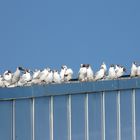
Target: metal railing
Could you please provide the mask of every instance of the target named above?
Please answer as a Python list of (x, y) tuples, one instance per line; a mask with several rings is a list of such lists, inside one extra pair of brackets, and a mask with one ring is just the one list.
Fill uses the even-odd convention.
[(140, 140), (140, 112), (139, 108), (140, 104), (140, 78), (134, 78), (132, 79), (125, 79), (105, 81), (91, 82), (78, 82), (62, 84), (58, 84), (43, 86), (24, 87), (22, 88), (0, 89), (0, 140)]

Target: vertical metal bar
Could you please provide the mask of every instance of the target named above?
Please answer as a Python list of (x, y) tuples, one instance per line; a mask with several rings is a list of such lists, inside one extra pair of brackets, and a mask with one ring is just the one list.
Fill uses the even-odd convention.
[(101, 126), (102, 130), (102, 140), (105, 140), (105, 92), (103, 92), (101, 98), (101, 105), (102, 103), (101, 107), (101, 111), (102, 117), (101, 115), (102, 121), (102, 128)]
[(50, 140), (53, 140), (53, 96), (51, 96), (50, 99)]
[(132, 140), (136, 140), (136, 117), (135, 112), (136, 114), (135, 109), (135, 89), (133, 89), (132, 94)]
[(16, 139), (15, 136), (15, 100), (13, 100), (12, 105), (12, 139), (15, 140)]
[(35, 140), (35, 98), (32, 98), (32, 140)]
[(68, 95), (68, 140), (71, 140), (71, 95)]
[(121, 140), (121, 124), (120, 111), (120, 91), (118, 91), (117, 96), (117, 140)]
[(89, 123), (88, 110), (88, 94), (86, 94), (85, 99), (85, 140), (89, 140)]

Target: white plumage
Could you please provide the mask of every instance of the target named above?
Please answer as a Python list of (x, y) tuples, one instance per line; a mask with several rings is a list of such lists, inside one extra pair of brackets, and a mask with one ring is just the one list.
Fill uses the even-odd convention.
[(64, 77), (65, 77), (64, 81), (66, 81), (66, 82), (71, 80), (73, 75), (73, 70), (71, 68), (67, 68), (69, 69), (66, 69)]
[(11, 71), (8, 70), (4, 72), (3, 77), (4, 81), (4, 85), (7, 87), (11, 85), (12, 81), (12, 75)]
[(64, 64), (61, 68), (60, 75), (62, 83), (63, 81), (64, 83), (65, 77), (65, 75), (67, 68), (66, 64), (65, 66)]
[(57, 70), (54, 70), (53, 79), (54, 82), (57, 83), (61, 83), (61, 78)]
[(16, 85), (17, 85), (17, 84), (20, 79), (21, 70), (22, 71), (23, 71), (25, 70), (21, 67), (17, 67), (16, 71), (13, 73), (12, 78), (12, 82), (13, 86)]
[[(57, 70), (54, 70), (54, 71), (49, 68), (45, 68), (44, 70), (35, 70), (32, 75), (31, 70), (25, 69), (24, 69), (21, 67), (17, 67), (16, 71), (13, 74), (12, 72), (8, 70), (3, 73), (3, 75), (0, 75), (0, 87), (8, 87), (25, 86), (29, 86), (33, 84), (44, 84), (59, 83), (71, 81), (73, 81), (76, 79), (71, 80), (73, 77), (73, 70), (65, 65), (64, 64), (61, 68), (60, 74)], [(109, 69), (108, 70), (108, 76), (107, 73), (107, 67), (104, 61), (100, 67), (100, 70), (95, 73), (95, 76), (91, 65), (87, 64), (81, 64), (80, 67), (78, 74), (78, 80), (82, 82), (85, 81), (91, 81), (105, 79), (116, 79), (121, 77), (126, 73), (124, 72), (126, 72), (124, 67), (119, 65), (111, 65)], [(134, 62), (133, 61), (131, 68), (130, 77), (140, 76), (140, 66), (136, 66), (138, 65)], [(21, 76), (21, 71), (25, 71), (24, 72)], [(126, 76), (123, 77), (124, 79)]]
[(87, 79), (87, 69), (85, 65), (83, 64), (81, 64), (80, 69), (78, 75), (79, 82), (80, 81), (86, 81)]
[(118, 70), (116, 72), (116, 77), (118, 78), (124, 75), (125, 71), (125, 68), (121, 66), (119, 66)]
[(53, 77), (54, 79), (53, 74), (53, 72), (54, 71), (50, 70), (46, 79), (45, 80), (46, 83), (48, 84), (53, 82)]
[(71, 80), (73, 75), (73, 71), (70, 67), (69, 69), (66, 65), (63, 65), (61, 68), (60, 74), (61, 80), (61, 82), (66, 82)]
[(107, 67), (105, 63), (106, 62), (103, 62), (100, 68), (103, 68), (104, 69), (104, 73), (107, 74)]
[(116, 78), (116, 74), (114, 65), (111, 65), (108, 72), (108, 78), (111, 79), (115, 79)]
[(131, 71), (130, 76), (133, 77), (137, 76), (137, 66), (135, 62), (133, 62), (131, 67)]
[(89, 81), (93, 81), (94, 77), (94, 73), (90, 65), (87, 65), (87, 80)]
[(18, 82), (18, 86), (20, 86), (29, 85), (27, 84), (31, 85), (32, 76), (31, 76), (30, 72), (31, 71), (26, 69)]
[(105, 74), (105, 70), (102, 66), (99, 71), (95, 74), (95, 80), (99, 80), (104, 78)]
[(41, 71), (36, 69), (33, 73), (33, 77), (32, 75), (33, 79), (39, 79), (40, 77), (40, 75)]
[(45, 68), (44, 70), (40, 72), (40, 80), (42, 81), (46, 81), (46, 79), (49, 73), (50, 69), (51, 68)]

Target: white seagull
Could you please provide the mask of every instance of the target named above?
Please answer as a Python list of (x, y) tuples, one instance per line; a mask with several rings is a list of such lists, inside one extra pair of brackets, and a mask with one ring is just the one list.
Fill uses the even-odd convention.
[(68, 82), (69, 81), (72, 79), (73, 74), (73, 70), (71, 68), (67, 68), (65, 72), (64, 79), (64, 81)]
[(126, 69), (122, 66), (118, 66), (117, 70), (116, 71), (116, 78), (118, 78), (122, 76), (123, 76), (126, 71)]
[(48, 84), (53, 82), (53, 77), (54, 79), (53, 75), (53, 71), (51, 70), (49, 70), (48, 73), (48, 75), (46, 79), (45, 80), (46, 83)]
[(87, 66), (87, 81), (93, 81), (94, 77), (94, 73), (90, 65), (88, 63)]
[(45, 82), (50, 70), (50, 68), (45, 68), (44, 70), (40, 72), (40, 80), (43, 82)]
[(87, 68), (85, 64), (81, 64), (80, 67), (80, 69), (78, 73), (78, 80), (84, 82), (82, 81), (87, 81)]
[(132, 64), (130, 76), (133, 77), (137, 76), (137, 66), (136, 62), (133, 62)]
[(31, 77), (30, 70), (26, 69), (25, 70), (18, 83), (18, 86), (31, 85), (32, 75)]
[(106, 76), (107, 73), (107, 67), (104, 61), (101, 66), (103, 69), (104, 67), (104, 72)]
[(101, 66), (100, 70), (95, 74), (95, 80), (99, 80), (103, 79), (105, 75), (105, 71), (104, 67)]
[(4, 83), (6, 87), (10, 86), (12, 82), (12, 74), (10, 70), (6, 70), (8, 71), (5, 71), (3, 75)]
[(61, 78), (57, 70), (54, 70), (53, 74), (54, 72), (53, 77), (53, 82), (56, 83), (61, 83)]
[(13, 73), (12, 78), (12, 84), (17, 84), (20, 79), (21, 70), (22, 71), (23, 71), (25, 70), (21, 67), (17, 67), (16, 71)]
[(68, 66), (64, 65), (62, 67), (61, 65), (60, 77), (61, 77), (61, 81), (64, 82), (65, 78), (65, 74), (67, 69), (67, 67)]
[(108, 74), (108, 78), (111, 79), (115, 79), (116, 78), (116, 74), (114, 65), (112, 64), (109, 69)]
[(40, 75), (41, 71), (36, 69), (35, 70), (33, 73), (33, 77), (32, 75), (33, 79), (39, 79), (40, 77)]
[(41, 71), (36, 69), (33, 73), (32, 80), (32, 84), (41, 84), (40, 75)]

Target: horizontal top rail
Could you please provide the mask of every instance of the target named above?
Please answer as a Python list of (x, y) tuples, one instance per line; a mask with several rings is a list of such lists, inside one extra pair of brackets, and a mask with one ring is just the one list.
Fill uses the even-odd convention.
[(70, 94), (87, 93), (95, 93), (105, 91), (123, 90), (132, 89), (139, 89), (140, 87), (140, 78), (121, 78), (123, 79), (109, 80), (105, 80), (90, 82), (83, 82), (75, 81), (68, 83), (57, 84), (41, 85), (37, 85), (26, 87), (7, 88), (0, 88), (0, 100), (6, 100), (17, 99), (26, 98), (41, 97), (45, 96), (64, 95)]

